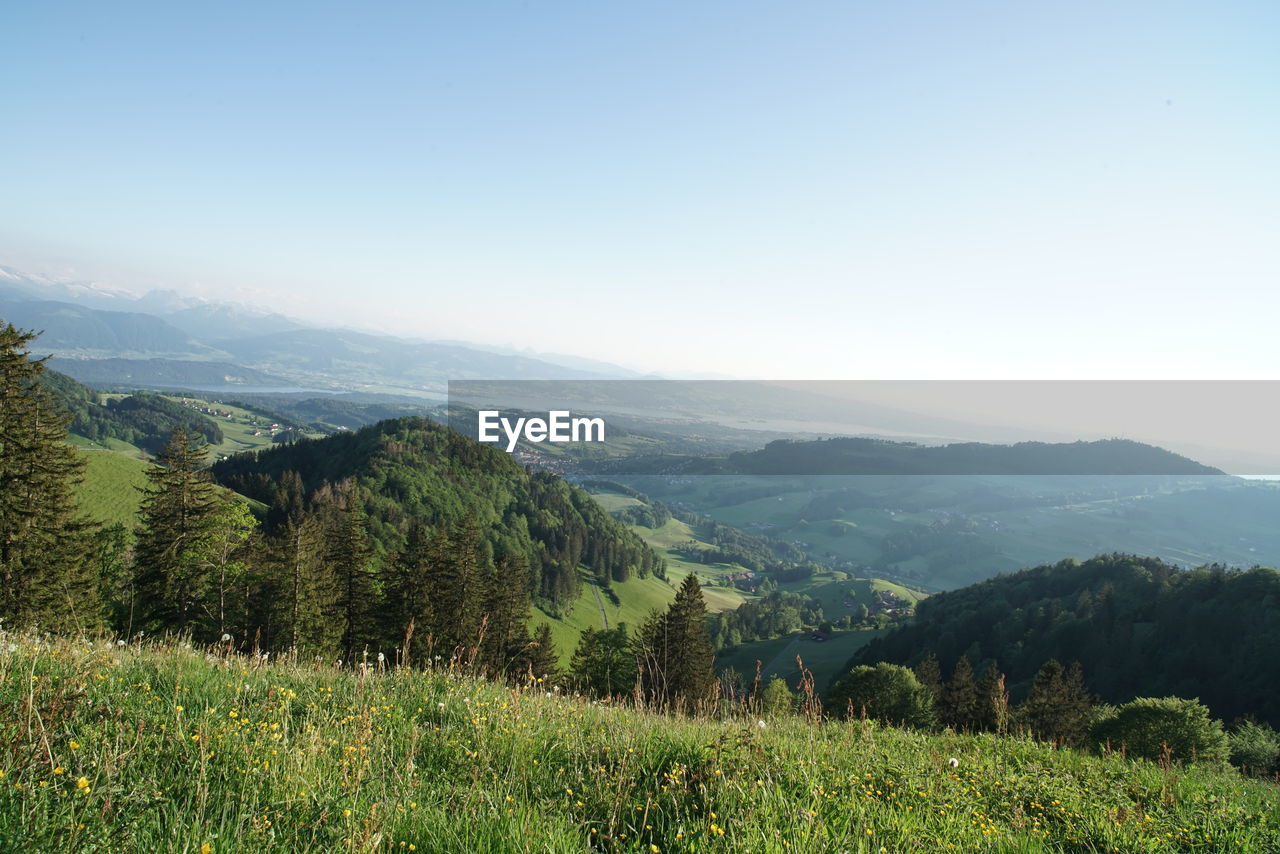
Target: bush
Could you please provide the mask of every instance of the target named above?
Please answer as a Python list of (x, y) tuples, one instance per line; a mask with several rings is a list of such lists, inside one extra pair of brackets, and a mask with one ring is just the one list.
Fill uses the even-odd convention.
[(1228, 739), (1220, 721), (1210, 717), (1209, 710), (1197, 700), (1169, 697), (1165, 698), (1140, 698), (1120, 706), (1113, 716), (1100, 720), (1094, 725), (1091, 735), (1095, 744), (1117, 750), (1123, 748), (1129, 756), (1157, 761), (1167, 756), (1176, 761), (1224, 762), (1228, 755)]
[(1269, 726), (1246, 722), (1230, 735), (1230, 761), (1236, 766), (1248, 769), (1256, 773), (1265, 773), (1273, 769), (1280, 768), (1280, 735)]
[(914, 673), (906, 667), (881, 662), (873, 666), (857, 666), (830, 689), (826, 700), (828, 711), (837, 716), (858, 717), (862, 715), (888, 723), (923, 728), (931, 727), (935, 720), (932, 691), (920, 683)]

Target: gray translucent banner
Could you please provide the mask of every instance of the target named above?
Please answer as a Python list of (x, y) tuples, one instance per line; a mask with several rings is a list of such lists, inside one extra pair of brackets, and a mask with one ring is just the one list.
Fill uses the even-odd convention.
[(1280, 389), (1276, 381), (736, 381), (574, 380), (566, 381), (450, 381), (449, 422), (456, 430), (508, 450), (523, 462), (563, 473), (663, 474), (1162, 475), (1274, 476), (1280, 473), (1280, 451), (1275, 440)]

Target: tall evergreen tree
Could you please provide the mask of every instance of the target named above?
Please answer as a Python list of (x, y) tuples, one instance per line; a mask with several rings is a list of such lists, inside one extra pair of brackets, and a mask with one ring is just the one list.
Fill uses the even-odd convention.
[(206, 467), (207, 448), (202, 436), (192, 436), (179, 427), (156, 459), (156, 465), (146, 473), (150, 482), (141, 505), (141, 520), (135, 547), (136, 583), (143, 626), (149, 631), (190, 630), (202, 635), (200, 622), (209, 615), (208, 601), (214, 576), (210, 555), (215, 546), (217, 519), (223, 501)]
[(432, 619), (428, 628), (432, 646), (439, 654), (471, 660), (477, 652), (480, 642), (483, 595), (482, 561), (483, 557), (482, 537), (476, 524), (469, 519), (447, 531), (438, 531), (430, 551), (427, 591), (431, 604)]
[(966, 656), (962, 655), (957, 661), (950, 679), (943, 688), (940, 715), (943, 724), (959, 731), (973, 731), (978, 727), (980, 708), (979, 696), (971, 664)]
[(480, 654), (481, 664), (485, 671), (494, 677), (503, 677), (519, 669), (522, 658), (526, 657), (532, 640), (528, 630), (530, 582), (524, 557), (518, 554), (502, 558), (496, 568), (484, 578), (484, 628)]
[(636, 666), (646, 700), (662, 707), (679, 706), (694, 709), (711, 695), (715, 682), (713, 666), (714, 650), (706, 625), (706, 606), (696, 574), (690, 573), (682, 583), (674, 601), (665, 613), (655, 613), (642, 628), (636, 641)]
[(939, 707), (941, 703), (943, 686), (940, 664), (935, 654), (931, 650), (914, 666), (913, 671), (921, 685), (929, 689), (934, 697), (935, 707)]
[(1009, 720), (1009, 699), (1005, 684), (1005, 679), (996, 662), (992, 661), (977, 684), (978, 704), (976, 720), (976, 728), (984, 731), (1002, 733), (1007, 731)]
[(61, 410), (50, 391), (37, 380), (44, 369), (44, 360), (31, 360), (29, 346), (36, 335), (3, 323), (0, 327), (0, 587), (0, 616), (11, 626), (37, 625), (52, 630), (71, 631), (100, 624), (102, 613), (97, 574), (87, 554), (92, 525), (77, 514), (72, 488), (84, 465), (66, 439), (70, 416)]
[(275, 648), (328, 657), (337, 655), (341, 648), (342, 628), (334, 617), (339, 595), (338, 584), (326, 560), (323, 524), (316, 514), (300, 511), (288, 514), (269, 544), (271, 606), (267, 631), (269, 641)]
[(1056, 659), (1050, 659), (1042, 666), (1033, 683), (1027, 698), (1017, 710), (1017, 721), (1039, 739), (1069, 746), (1079, 744), (1087, 733), (1090, 721), (1093, 699), (1084, 686), (1083, 668), (1076, 662), (1067, 672)]
[(624, 623), (610, 629), (588, 628), (582, 632), (571, 662), (571, 674), (574, 681), (581, 689), (596, 696), (627, 696), (634, 690), (636, 677), (635, 660), (631, 653), (627, 629)]
[(371, 560), (372, 556), (361, 499), (354, 481), (347, 481), (335, 486), (327, 486), (318, 492), (316, 498), (324, 524), (324, 560), (336, 585), (337, 596), (334, 617), (340, 629), (341, 654), (345, 661), (354, 662), (367, 646), (376, 640), (375, 616), (377, 607), (377, 593)]

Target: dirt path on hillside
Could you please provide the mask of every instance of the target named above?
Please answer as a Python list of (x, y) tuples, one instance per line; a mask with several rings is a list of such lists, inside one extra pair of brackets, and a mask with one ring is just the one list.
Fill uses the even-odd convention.
[(591, 588), (596, 600), (601, 615), (603, 627), (604, 630), (608, 630), (608, 618), (600, 595), (598, 586), (594, 584), (590, 584)]
[(786, 646), (765, 665), (761, 672), (761, 678), (767, 676), (775, 670), (783, 661), (788, 660), (794, 662), (796, 648), (799, 646), (802, 634), (797, 634), (792, 639), (790, 643)]

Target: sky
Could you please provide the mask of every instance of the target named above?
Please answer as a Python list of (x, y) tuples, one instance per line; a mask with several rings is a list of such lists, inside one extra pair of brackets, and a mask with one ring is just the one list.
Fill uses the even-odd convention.
[(1280, 316), (1280, 8), (1276, 3), (649, 2), (645, 3), (41, 3), (13, 0), (0, 6), (0, 265), (139, 291), (157, 287), (248, 302), (318, 322), (584, 356), (652, 370), (782, 379), (975, 378), (1278, 379), (1275, 317)]

